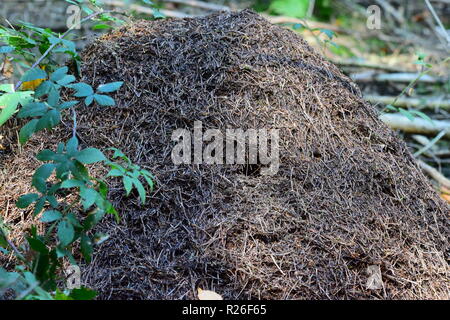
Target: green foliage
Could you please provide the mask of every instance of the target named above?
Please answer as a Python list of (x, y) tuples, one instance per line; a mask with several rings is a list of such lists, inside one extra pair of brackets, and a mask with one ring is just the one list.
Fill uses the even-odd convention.
[(308, 0), (273, 0), (269, 8), (273, 12), (277, 14), (282, 15), (298, 18), (302, 18), (306, 17), (309, 9), (310, 1)]
[(32, 92), (30, 91), (14, 92), (14, 88), (13, 85), (1, 85), (0, 90), (6, 92), (0, 96), (0, 105), (2, 108), (0, 112), (0, 127), (8, 120), (13, 116), (17, 109), (19, 105), (25, 105), (32, 101)]
[(94, 100), (101, 106), (114, 106), (115, 104), (114, 99), (107, 95), (99, 94), (100, 93), (110, 93), (118, 90), (122, 86), (123, 82), (115, 82), (101, 85), (97, 89), (97, 94), (90, 85), (83, 83), (78, 83), (69, 86), (76, 92), (74, 95), (75, 97), (84, 98), (85, 105), (88, 106), (92, 104)]
[[(6, 289), (15, 292), (16, 299), (35, 300), (88, 300), (96, 297), (96, 292), (86, 288), (63, 290), (57, 286), (63, 281), (62, 270), (63, 263), (66, 259), (73, 265), (77, 264), (74, 254), (78, 247), (85, 262), (90, 263), (95, 247), (108, 239), (108, 235), (93, 230), (106, 214), (111, 214), (119, 221), (119, 214), (108, 198), (108, 187), (105, 178), (114, 177), (121, 178), (128, 197), (135, 188), (141, 202), (145, 204), (147, 191), (141, 179), (153, 190), (155, 178), (146, 170), (134, 164), (118, 149), (110, 148), (114, 153), (111, 160), (99, 149), (81, 146), (77, 137), (75, 112), (76, 107), (89, 106), (95, 102), (100, 106), (115, 106), (115, 99), (109, 95), (119, 90), (124, 83), (120, 81), (99, 85), (95, 90), (88, 83), (76, 82), (76, 77), (68, 73), (68, 67), (56, 65), (54, 54), (65, 54), (76, 61), (80, 61), (74, 42), (69, 40), (49, 29), (38, 28), (23, 21), (18, 30), (0, 26), (0, 54), (13, 54), (21, 59), (18, 63), (30, 65), (18, 84), (0, 85), (0, 127), (7, 121), (15, 116), (29, 121), (19, 130), (19, 142), (24, 145), (36, 132), (52, 129), (60, 124), (62, 118), (73, 112), (73, 135), (68, 141), (57, 143), (54, 150), (44, 149), (35, 156), (42, 163), (33, 174), (31, 184), (35, 191), (19, 197), (16, 204), (18, 208), (30, 210), (46, 226), (41, 234), (33, 224), (25, 238), (28, 248), (21, 246), (17, 248), (8, 238), (8, 228), (0, 218), (0, 253), (5, 254), (14, 254), (18, 262), (13, 272), (0, 268), (0, 300)], [(105, 29), (109, 27), (106, 22), (122, 23), (122, 21), (103, 12), (98, 1), (66, 0), (66, 2), (79, 6), (87, 16), (85, 20), (95, 20), (100, 23), (95, 25), (93, 29)], [(107, 166), (109, 171), (106, 177), (92, 177), (87, 166)], [(33, 90), (19, 91), (27, 83), (37, 83)], [(62, 89), (70, 99), (62, 99)], [(37, 59), (38, 51), (42, 56)]]
[(428, 121), (433, 124), (432, 120), (429, 116), (422, 112), (418, 110), (410, 109), (412, 110), (407, 110), (403, 108), (397, 107), (395, 105), (398, 99), (404, 95), (410, 90), (412, 90), (418, 81), (419, 80), (430, 71), (433, 66), (425, 61), (426, 59), (426, 55), (422, 53), (417, 53), (417, 59), (414, 63), (418, 65), (422, 66), (422, 70), (416, 78), (416, 79), (412, 80), (394, 100), (392, 104), (388, 104), (381, 112), (386, 112), (386, 110), (397, 112), (401, 113), (403, 115), (411, 121), (415, 121), (414, 120), (416, 116)]
[(149, 186), (151, 190), (153, 190), (154, 184), (154, 176), (147, 170), (143, 169), (139, 166), (132, 163), (129, 158), (124, 155), (121, 151), (115, 148), (109, 148), (114, 151), (113, 159), (120, 158), (124, 163), (123, 165), (114, 162), (108, 161), (107, 163), (111, 169), (107, 175), (108, 176), (118, 177), (122, 178), (123, 183), (127, 197), (131, 192), (134, 186), (135, 187), (143, 204), (145, 204), (146, 198), (146, 192), (144, 187), (139, 178), (142, 177), (146, 182)]

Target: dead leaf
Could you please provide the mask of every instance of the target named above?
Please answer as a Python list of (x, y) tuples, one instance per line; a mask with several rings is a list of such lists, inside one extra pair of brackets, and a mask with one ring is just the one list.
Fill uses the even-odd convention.
[(6, 58), (1, 65), (1, 75), (6, 79), (8, 79), (12, 77), (13, 73), (13, 64), (12, 64), (10, 59), (8, 58)]
[[(38, 79), (30, 81), (24, 82), (23, 82), (21, 86), (21, 90), (25, 90), (23, 91), (30, 90), (32, 91), (35, 90), (43, 81), (47, 80), (44, 78), (42, 79)], [(47, 68), (44, 66), (40, 66), (41, 69), (44, 70)]]
[(442, 199), (450, 203), (450, 195), (448, 194), (443, 193), (440, 195)]
[(215, 292), (213, 291), (207, 290), (203, 290), (200, 288), (198, 288), (198, 299), (201, 300), (223, 300), (223, 297)]

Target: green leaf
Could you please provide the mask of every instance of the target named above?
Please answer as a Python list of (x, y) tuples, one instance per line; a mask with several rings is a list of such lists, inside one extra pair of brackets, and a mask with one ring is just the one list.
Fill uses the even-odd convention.
[(104, 217), (105, 213), (105, 211), (98, 209), (92, 213), (88, 215), (84, 221), (84, 230), (86, 231), (91, 229)]
[(61, 119), (61, 112), (55, 109), (50, 109), (45, 115), (40, 118), (36, 125), (35, 130), (38, 131), (45, 129), (50, 129), (56, 126), (60, 123)]
[(91, 86), (85, 83), (76, 83), (78, 84), (73, 84), (67, 87), (74, 89), (77, 92), (73, 95), (76, 97), (86, 97), (91, 95), (95, 93), (94, 92)]
[(154, 183), (152, 179), (152, 178), (147, 175), (143, 174), (143, 176), (150, 188), (152, 191), (154, 188)]
[(8, 93), (14, 93), (14, 84), (0, 84), (0, 91)]
[(59, 211), (55, 210), (49, 210), (44, 212), (40, 220), (43, 222), (53, 222), (58, 220), (62, 218), (62, 215)]
[(88, 264), (91, 262), (92, 252), (93, 254), (93, 248), (91, 239), (85, 234), (84, 233), (81, 237), (81, 240), (80, 245), (82, 254)]
[(57, 107), (61, 110), (73, 107), (74, 106), (80, 102), (76, 100), (72, 101), (68, 101), (64, 102)]
[(17, 207), (23, 209), (27, 208), (31, 203), (33, 203), (39, 199), (39, 195), (35, 193), (32, 193), (28, 194), (20, 196), (16, 204)]
[(100, 30), (112, 28), (112, 27), (106, 24), (97, 24), (93, 26), (92, 29), (95, 30)]
[(0, 98), (0, 112), (0, 126), (4, 124), (16, 111), (19, 103), (23, 105), (28, 104), (31, 100), (31, 94), (34, 92), (28, 91), (19, 92), (7, 93), (1, 95)]
[(96, 190), (89, 188), (84, 188), (86, 187), (82, 188), (81, 187), (80, 196), (82, 198), (82, 202), (84, 210), (88, 210), (96, 201), (99, 196), (100, 196)]
[(10, 53), (14, 51), (14, 48), (10, 46), (1, 46), (0, 49), (0, 54)]
[(86, 148), (86, 149), (79, 151), (74, 158), (84, 164), (90, 164), (106, 160), (106, 158), (104, 154), (99, 150), (95, 148)]
[(69, 213), (68, 213), (66, 217), (71, 224), (75, 227), (80, 228), (82, 228), (82, 226), (78, 220), (75, 214), (71, 212)]
[(73, 176), (77, 179), (82, 181), (86, 181), (90, 180), (90, 178), (89, 173), (87, 169), (82, 163), (78, 161), (76, 161), (72, 162), (73, 166), (69, 169), (72, 171)]
[(74, 136), (67, 142), (66, 149), (67, 153), (72, 156), (76, 154), (78, 152), (78, 148), (79, 144), (78, 139)]
[(62, 182), (61, 187), (62, 188), (67, 188), (84, 187), (85, 185), (85, 183), (81, 181), (73, 179), (69, 179)]
[[(51, 195), (47, 196), (46, 198), (49, 203), (53, 208), (57, 208), (59, 205), (59, 204), (55, 196)], [(58, 188), (59, 190), (59, 187)]]
[(57, 81), (57, 84), (62, 86), (66, 86), (75, 81), (76, 80), (75, 76), (71, 75), (67, 75), (65, 76), (61, 79), (62, 80)]
[(65, 77), (68, 71), (68, 67), (66, 66), (65, 66), (58, 69), (54, 72), (51, 74), (50, 79), (51, 81), (55, 82), (59, 81)]
[(45, 164), (41, 166), (40, 166), (35, 172), (32, 178), (32, 184), (39, 192), (44, 193), (47, 191), (47, 180), (50, 176), (55, 168), (55, 164)]
[(389, 104), (388, 106), (387, 104), (385, 108), (389, 110), (397, 112), (398, 110), (399, 109), (393, 106), (394, 105)]
[(114, 106), (115, 104), (115, 103), (114, 99), (109, 96), (105, 95), (102, 95), (96, 94), (92, 97), (94, 97), (94, 99), (99, 105), (104, 106)]
[(66, 246), (70, 244), (73, 240), (75, 234), (73, 226), (68, 220), (64, 219), (64, 220), (60, 221), (58, 225), (58, 230), (57, 232), (58, 238), (62, 246)]
[(47, 102), (50, 106), (54, 107), (58, 106), (60, 98), (60, 92), (57, 88), (53, 87), (52, 87), (48, 93)]
[(18, 114), (18, 118), (22, 118), (31, 117), (41, 116), (47, 112), (48, 111), (48, 107), (45, 103), (39, 102), (31, 102), (23, 107), (19, 112)]
[(123, 176), (123, 172), (122, 172), (118, 169), (113, 169), (108, 172), (107, 177), (113, 176), (114, 177), (118, 177)]
[(85, 101), (85, 105), (87, 106), (91, 105), (94, 100), (94, 95), (89, 95), (91, 96), (86, 97)]
[(83, 6), (81, 7), (84, 12), (88, 15), (90, 15), (94, 13), (94, 11), (90, 8), (86, 6)]
[(101, 180), (97, 180), (99, 185), (98, 188), (98, 190), (101, 196), (105, 199), (107, 198), (108, 188), (107, 184), (105, 182)]
[(23, 82), (26, 82), (35, 80), (39, 79), (43, 79), (47, 78), (47, 73), (43, 70), (40, 68), (36, 67), (34, 68), (29, 70), (22, 76), (20, 80)]
[(410, 112), (402, 108), (399, 108), (398, 111), (403, 115), (409, 119), (410, 121), (414, 121), (415, 118), (414, 117)]
[(413, 114), (414, 114), (425, 120), (431, 122), (429, 123), (433, 124), (433, 120), (426, 114), (420, 111), (416, 110), (410, 110), (410, 113)]
[(143, 204), (145, 204), (146, 196), (146, 192), (144, 187), (141, 182), (137, 179), (132, 179), (132, 181), (138, 192), (141, 200)]
[(81, 287), (83, 288), (76, 289), (72, 289), (72, 290), (69, 296), (70, 297), (74, 300), (90, 300), (94, 299), (97, 295), (97, 292), (93, 290), (87, 288)]
[(157, 8), (153, 8), (153, 12), (152, 14), (155, 19), (161, 19), (166, 18), (165, 14), (164, 14), (159, 10)]
[(47, 149), (45, 149), (43, 150), (37, 154), (36, 158), (41, 161), (50, 161), (55, 159), (56, 153), (51, 150)]
[(39, 98), (44, 95), (49, 93), (50, 91), (54, 86), (54, 85), (50, 80), (49, 82), (48, 80), (43, 82), (36, 88), (35, 92), (35, 96), (38, 98)]
[(132, 189), (132, 185), (133, 183), (131, 178), (127, 176), (123, 176), (123, 182), (127, 197), (129, 195)]
[(307, 15), (309, 7), (309, 0), (273, 0), (270, 6), (270, 10), (271, 10), (280, 15), (298, 18), (303, 18)]
[(108, 93), (116, 91), (123, 85), (123, 81), (118, 81), (120, 82), (114, 82), (106, 84), (100, 85), (97, 89), (98, 92), (104, 93)]
[(113, 147), (109, 148), (108, 149), (108, 150), (112, 150), (114, 151), (113, 158), (117, 158), (118, 157), (123, 158), (125, 159), (126, 157), (124, 153), (120, 150), (116, 148), (111, 148)]
[(33, 211), (33, 216), (35, 216), (39, 214), (43, 209), (45, 205), (47, 197), (42, 197), (36, 202), (35, 207)]
[(44, 243), (40, 240), (36, 238), (26, 237), (27, 241), (32, 249), (37, 252), (44, 253), (48, 253), (48, 250)]

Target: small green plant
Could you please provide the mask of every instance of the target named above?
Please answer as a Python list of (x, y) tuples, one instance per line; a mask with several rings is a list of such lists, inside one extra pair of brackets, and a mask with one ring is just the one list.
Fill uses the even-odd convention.
[(429, 116), (422, 112), (418, 110), (410, 109), (412, 110), (407, 110), (403, 108), (397, 107), (395, 105), (399, 98), (400, 98), (413, 89), (417, 83), (422, 77), (430, 72), (433, 65), (426, 62), (426, 55), (422, 53), (417, 53), (417, 60), (413, 63), (421, 66), (421, 70), (415, 79), (412, 80), (402, 91), (394, 100), (391, 104), (386, 105), (382, 112), (386, 112), (388, 110), (400, 113), (406, 117), (411, 121), (414, 121), (415, 117), (417, 116), (425, 120), (432, 122), (432, 120)]
[[(154, 177), (150, 172), (135, 164), (117, 148), (108, 148), (113, 154), (111, 160), (99, 149), (80, 146), (77, 130), (76, 108), (81, 107), (89, 108), (93, 103), (103, 107), (115, 107), (115, 100), (109, 94), (120, 90), (124, 82), (115, 82), (103, 84), (94, 89), (88, 83), (76, 82), (76, 77), (69, 73), (68, 67), (56, 65), (54, 54), (65, 54), (79, 64), (80, 60), (75, 43), (65, 38), (72, 29), (60, 35), (48, 29), (42, 29), (26, 23), (21, 23), (21, 30), (0, 26), (0, 41), (4, 43), (0, 48), (0, 55), (14, 54), (14, 60), (23, 64), (32, 64), (16, 84), (0, 84), (0, 126), (13, 117), (28, 120), (19, 133), (19, 143), (24, 144), (37, 132), (53, 129), (60, 124), (63, 117), (71, 115), (73, 121), (72, 136), (68, 141), (57, 143), (54, 150), (44, 149), (35, 156), (42, 163), (33, 174), (31, 182), (35, 192), (23, 195), (17, 200), (16, 207), (31, 210), (34, 216), (38, 216), (45, 227), (40, 234), (34, 224), (25, 238), (27, 243), (17, 247), (9, 238), (9, 230), (0, 217), (0, 254), (15, 254), (17, 264), (13, 272), (0, 267), (0, 298), (6, 293), (17, 299), (54, 299), (59, 300), (82, 299), (93, 299), (97, 293), (85, 287), (70, 290), (63, 287), (64, 277), (63, 266), (66, 261), (74, 265), (78, 264), (73, 252), (79, 249), (84, 260), (88, 263), (92, 260), (95, 245), (107, 239), (107, 235), (93, 232), (94, 228), (106, 214), (113, 214), (118, 222), (120, 216), (108, 198), (107, 178), (114, 177), (122, 179), (127, 197), (135, 188), (142, 203), (146, 203), (146, 183), (151, 191), (154, 186)], [(80, 21), (122, 22), (112, 17), (94, 0), (65, 0), (78, 6), (88, 15)], [(106, 166), (109, 170), (105, 177), (93, 177), (87, 167), (93, 164)], [(65, 100), (61, 98), (63, 89), (72, 98)], [(93, 29), (107, 28), (98, 24)]]

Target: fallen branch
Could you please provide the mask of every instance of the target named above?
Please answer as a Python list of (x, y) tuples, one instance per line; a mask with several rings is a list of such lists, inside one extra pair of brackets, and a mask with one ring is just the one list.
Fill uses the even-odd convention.
[(431, 166), (420, 160), (417, 160), (418, 165), (422, 168), (422, 170), (435, 180), (442, 186), (447, 187), (445, 188), (450, 188), (450, 180), (448, 179), (442, 174), (437, 170)]
[(262, 14), (263, 17), (269, 21), (274, 24), (299, 24), (306, 25), (310, 28), (315, 28), (326, 29), (342, 34), (349, 34), (350, 32), (346, 30), (331, 24), (320, 22), (301, 19), (291, 17), (279, 16), (271, 16), (266, 14)]
[(333, 63), (341, 67), (356, 68), (364, 68), (369, 69), (380, 70), (397, 73), (405, 73), (408, 71), (394, 67), (386, 65), (368, 63), (364, 62), (352, 61), (341, 61), (331, 60)]
[(396, 107), (408, 107), (424, 109), (434, 109), (438, 108), (446, 110), (450, 110), (450, 100), (440, 96), (432, 97), (412, 98), (400, 97), (395, 101), (396, 97), (389, 96), (367, 95), (364, 98), (368, 101), (374, 104), (392, 105)]
[(406, 117), (401, 114), (397, 113), (392, 113), (388, 114), (382, 114), (379, 118), (387, 125), (391, 128), (395, 130), (400, 130), (407, 133), (416, 133), (420, 134), (433, 135), (437, 134), (442, 131), (445, 131), (445, 137), (450, 139), (450, 121), (440, 120), (434, 120), (431, 122), (421, 118), (417, 117), (412, 121)]
[[(403, 83), (409, 83), (413, 81), (418, 78), (419, 74), (417, 73), (409, 73), (405, 72), (401, 73), (380, 73), (372, 71), (368, 72), (357, 73), (349, 76), (355, 81), (362, 82), (387, 82), (387, 81)], [(437, 78), (426, 74), (425, 75), (421, 75), (417, 82), (427, 83), (432, 84), (445, 82), (445, 79), (441, 78)]]

